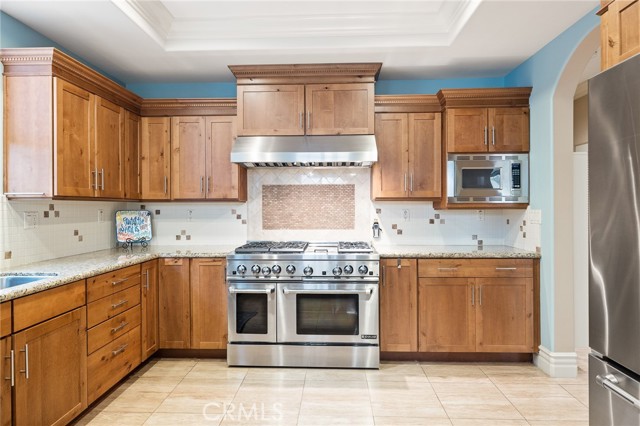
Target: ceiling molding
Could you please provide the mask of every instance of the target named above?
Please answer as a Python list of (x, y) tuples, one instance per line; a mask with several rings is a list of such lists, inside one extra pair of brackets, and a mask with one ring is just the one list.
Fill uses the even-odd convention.
[(135, 0), (110, 0), (116, 6), (159, 45), (164, 48), (170, 33), (174, 18), (161, 1)]

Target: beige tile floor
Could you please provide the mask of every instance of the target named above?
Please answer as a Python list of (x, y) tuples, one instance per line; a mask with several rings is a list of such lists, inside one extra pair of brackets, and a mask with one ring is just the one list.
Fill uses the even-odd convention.
[(355, 425), (447, 425), (460, 426), (507, 425), (588, 426), (588, 384), (586, 371), (582, 366), (577, 377), (568, 379), (550, 378), (531, 364), (383, 362), (379, 370), (290, 369), (278, 368), (228, 368), (224, 360), (202, 359), (152, 359), (96, 404), (78, 421), (77, 425)]

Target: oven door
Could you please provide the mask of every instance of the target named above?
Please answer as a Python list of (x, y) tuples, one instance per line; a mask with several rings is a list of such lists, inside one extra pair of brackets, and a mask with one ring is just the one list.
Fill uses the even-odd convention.
[(327, 343), (379, 345), (378, 326), (378, 283), (340, 283), (322, 282), (320, 283), (279, 283), (277, 292), (278, 314), (278, 343)]
[(228, 335), (229, 343), (269, 342), (276, 343), (276, 297), (275, 293), (276, 285), (272, 283), (231, 282), (227, 284), (228, 294)]

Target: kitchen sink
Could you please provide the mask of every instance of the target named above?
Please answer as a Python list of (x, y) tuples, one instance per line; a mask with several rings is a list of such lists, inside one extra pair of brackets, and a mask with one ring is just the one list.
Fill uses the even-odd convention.
[(0, 289), (3, 289), (30, 283), (41, 280), (57, 276), (57, 274), (48, 274), (42, 275), (8, 275), (0, 276)]

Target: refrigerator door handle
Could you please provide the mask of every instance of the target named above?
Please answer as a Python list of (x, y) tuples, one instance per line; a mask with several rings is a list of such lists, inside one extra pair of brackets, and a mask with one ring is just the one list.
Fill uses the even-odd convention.
[(613, 393), (617, 395), (636, 408), (640, 411), (640, 400), (639, 400), (618, 386), (619, 382), (615, 375), (611, 374), (603, 375), (596, 375), (596, 382)]

